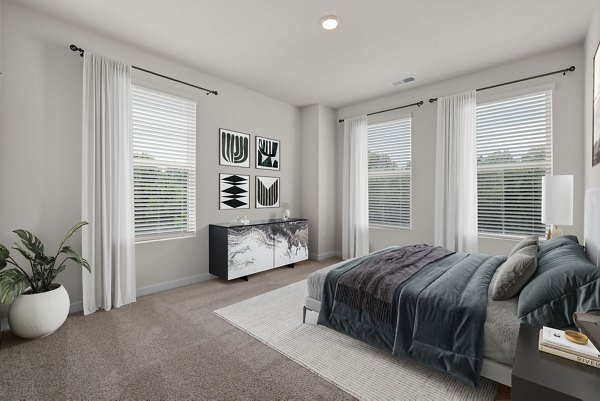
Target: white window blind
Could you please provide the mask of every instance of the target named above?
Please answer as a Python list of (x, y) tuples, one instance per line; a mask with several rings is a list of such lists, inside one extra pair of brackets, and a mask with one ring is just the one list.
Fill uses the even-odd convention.
[(137, 242), (195, 235), (196, 207), (196, 156), (196, 103), (190, 100), (136, 86), (132, 87), (132, 115), (134, 171), (135, 233)]
[(368, 179), (369, 201), (369, 225), (399, 228), (411, 228), (411, 117), (397, 120), (368, 125)]
[(541, 177), (552, 173), (552, 91), (545, 91), (477, 105), (478, 221), (479, 232), (494, 235), (544, 235), (546, 228), (541, 221)]

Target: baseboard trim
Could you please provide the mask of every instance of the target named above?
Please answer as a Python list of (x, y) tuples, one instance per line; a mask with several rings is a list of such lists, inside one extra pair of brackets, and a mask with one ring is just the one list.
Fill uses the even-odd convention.
[(70, 306), (69, 314), (71, 314), (83, 311), (83, 302), (81, 301), (73, 303)]
[(170, 281), (138, 288), (136, 292), (136, 296), (139, 297), (148, 295), (159, 292), (181, 287), (194, 284), (205, 281), (215, 278), (215, 276), (209, 273), (198, 275), (181, 279)]
[(337, 251), (327, 251), (329, 252), (325, 252), (318, 254), (309, 254), (310, 259), (319, 261), (333, 257), (341, 257), (341, 252)]
[[(147, 286), (136, 289), (136, 297), (140, 297), (163, 291), (164, 291), (190, 285), (209, 280), (215, 278), (215, 276), (209, 273), (203, 274), (185, 278)], [(77, 313), (83, 311), (83, 301), (75, 302), (70, 305), (69, 314)], [(9, 329), (8, 320), (7, 318), (0, 320), (0, 330), (5, 331)]]

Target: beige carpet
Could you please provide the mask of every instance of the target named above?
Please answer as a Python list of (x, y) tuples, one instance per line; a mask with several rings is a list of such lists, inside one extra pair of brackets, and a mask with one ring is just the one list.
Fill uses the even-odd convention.
[(359, 399), (366, 400), (467, 400), (495, 400), (497, 388), (494, 382), (482, 378), (482, 385), (480, 389), (475, 389), (449, 376), (404, 360), (398, 359), (349, 337), (315, 324), (317, 313), (308, 312), (307, 323), (302, 325), (302, 306), (306, 292), (306, 280), (298, 282), (215, 311), (216, 314), (330, 382)]
[(52, 335), (32, 341), (22, 340), (5, 331), (0, 348), (0, 400), (255, 400), (354, 400), (351, 396), (211, 313), (217, 309), (306, 278), (309, 273), (332, 262), (300, 262), (295, 269), (281, 268), (251, 276), (249, 282), (213, 280), (139, 298), (136, 303), (108, 312), (98, 312), (90, 316), (75, 315), (68, 318), (64, 326)]

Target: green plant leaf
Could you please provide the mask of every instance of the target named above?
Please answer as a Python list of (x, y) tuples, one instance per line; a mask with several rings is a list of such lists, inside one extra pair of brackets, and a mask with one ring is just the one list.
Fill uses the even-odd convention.
[(15, 233), (20, 237), (22, 242), (24, 246), (36, 256), (44, 254), (44, 247), (40, 239), (30, 232), (22, 229), (18, 229), (13, 231)]
[(15, 298), (27, 288), (27, 277), (21, 272), (15, 269), (11, 269), (0, 272), (0, 303), (9, 304), (13, 302)]
[(22, 256), (31, 262), (34, 262), (35, 260), (35, 256), (31, 254), (19, 246), (20, 245), (16, 243), (13, 245), (13, 249), (17, 250)]
[(59, 250), (60, 248), (62, 251), (63, 246), (70, 237), (78, 230), (85, 225), (89, 224), (88, 223), (87, 221), (81, 221), (71, 228), (59, 246)]
[(86, 260), (81, 256), (74, 250), (69, 246), (64, 246), (61, 250), (60, 254), (64, 254), (67, 255), (66, 261), (67, 260), (71, 260), (84, 267), (91, 273), (91, 269), (89, 264), (87, 260)]
[(62, 265), (56, 269), (52, 270), (50, 273), (49, 282), (50, 284), (54, 282), (54, 281), (60, 272), (61, 273), (66, 267), (65, 265)]
[(7, 266), (8, 264), (7, 260), (10, 255), (10, 252), (4, 245), (0, 244), (0, 270), (1, 270)]

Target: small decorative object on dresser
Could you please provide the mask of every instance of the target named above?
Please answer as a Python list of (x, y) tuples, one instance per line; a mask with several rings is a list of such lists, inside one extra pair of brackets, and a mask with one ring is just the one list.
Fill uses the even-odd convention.
[(259, 272), (282, 266), (292, 265), (296, 262), (308, 259), (308, 219), (289, 219), (285, 221), (281, 219), (272, 219), (270, 220), (253, 221), (245, 225), (235, 223), (213, 224), (209, 225), (209, 269), (210, 273), (230, 280), (238, 278), (243, 278), (247, 280), (247, 276)]
[(285, 222), (286, 221), (290, 218), (291, 214), (289, 207), (289, 205), (287, 202), (283, 202), (282, 205), (283, 208), (282, 213), (282, 218)]

